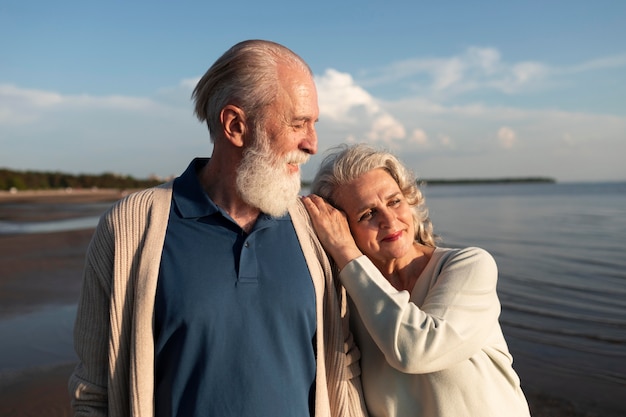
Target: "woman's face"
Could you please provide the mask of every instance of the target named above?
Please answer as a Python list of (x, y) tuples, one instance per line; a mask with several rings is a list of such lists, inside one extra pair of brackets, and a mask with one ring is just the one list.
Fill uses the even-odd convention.
[(359, 249), (375, 263), (384, 263), (408, 256), (413, 245), (415, 233), (411, 208), (396, 182), (386, 170), (380, 168), (371, 171), (351, 182), (338, 188), (335, 193), (335, 202), (346, 214), (352, 234)]

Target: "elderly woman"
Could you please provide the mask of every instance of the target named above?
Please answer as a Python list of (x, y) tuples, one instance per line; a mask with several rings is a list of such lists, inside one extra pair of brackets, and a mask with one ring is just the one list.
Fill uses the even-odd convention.
[(302, 198), (321, 241), (341, 271), (339, 276), (351, 299), (354, 331), (361, 351), (362, 378), (367, 406), (372, 416), (503, 417), (529, 416), (529, 409), (499, 324), (500, 305), (496, 291), (497, 267), (491, 255), (480, 248), (453, 249), (437, 247), (426, 207), (414, 177), (392, 154), (361, 144), (340, 148), (326, 157), (312, 185), (312, 195)]

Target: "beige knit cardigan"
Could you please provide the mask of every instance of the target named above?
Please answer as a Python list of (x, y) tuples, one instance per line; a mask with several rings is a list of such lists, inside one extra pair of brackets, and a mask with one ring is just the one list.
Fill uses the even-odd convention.
[[(164, 242), (172, 195), (172, 182), (132, 194), (121, 200), (102, 216), (88, 249), (74, 333), (74, 345), (80, 361), (69, 380), (69, 390), (75, 416), (154, 416), (154, 361), (153, 310), (162, 248)], [(317, 358), (315, 416), (336, 417), (367, 416), (360, 381), (359, 353), (349, 332), (345, 290), (333, 280), (333, 269), (316, 237), (302, 203), (298, 201), (289, 211), (313, 279), (316, 297), (317, 334), (316, 341)]]

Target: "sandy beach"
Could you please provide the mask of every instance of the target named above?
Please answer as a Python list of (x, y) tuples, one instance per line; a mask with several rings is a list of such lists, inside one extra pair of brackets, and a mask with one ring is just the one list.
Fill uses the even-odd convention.
[[(75, 303), (79, 296), (84, 255), (93, 230), (89, 229), (60, 232), (6, 235), (0, 235), (0, 319), (33, 311), (45, 305)], [(60, 363), (41, 368), (28, 369), (18, 372), (0, 373), (0, 416), (71, 416), (66, 384), (74, 363)], [(125, 193), (119, 191), (86, 191), (62, 192), (0, 193), (0, 221), (43, 221), (76, 217), (75, 205), (79, 204), (101, 202), (109, 205)], [(534, 391), (532, 386), (525, 386), (533, 417), (563, 416), (572, 417), (604, 417), (595, 411), (577, 410), (568, 401), (556, 399)], [(101, 215), (102, 208), (97, 208), (98, 214), (86, 209), (79, 215)]]

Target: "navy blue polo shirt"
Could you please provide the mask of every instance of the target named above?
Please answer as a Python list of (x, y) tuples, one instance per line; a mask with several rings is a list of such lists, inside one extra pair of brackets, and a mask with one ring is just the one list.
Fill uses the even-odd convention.
[(183, 175), (174, 181), (172, 203), (159, 272), (155, 304), (155, 413), (159, 416), (237, 416), (307, 416), (313, 414), (315, 383), (315, 343), (316, 321), (314, 287), (289, 214), (278, 219), (261, 213), (249, 235), (245, 233), (230, 216), (212, 202), (203, 190), (197, 178), (197, 172), (207, 163), (207, 159), (195, 159)]

